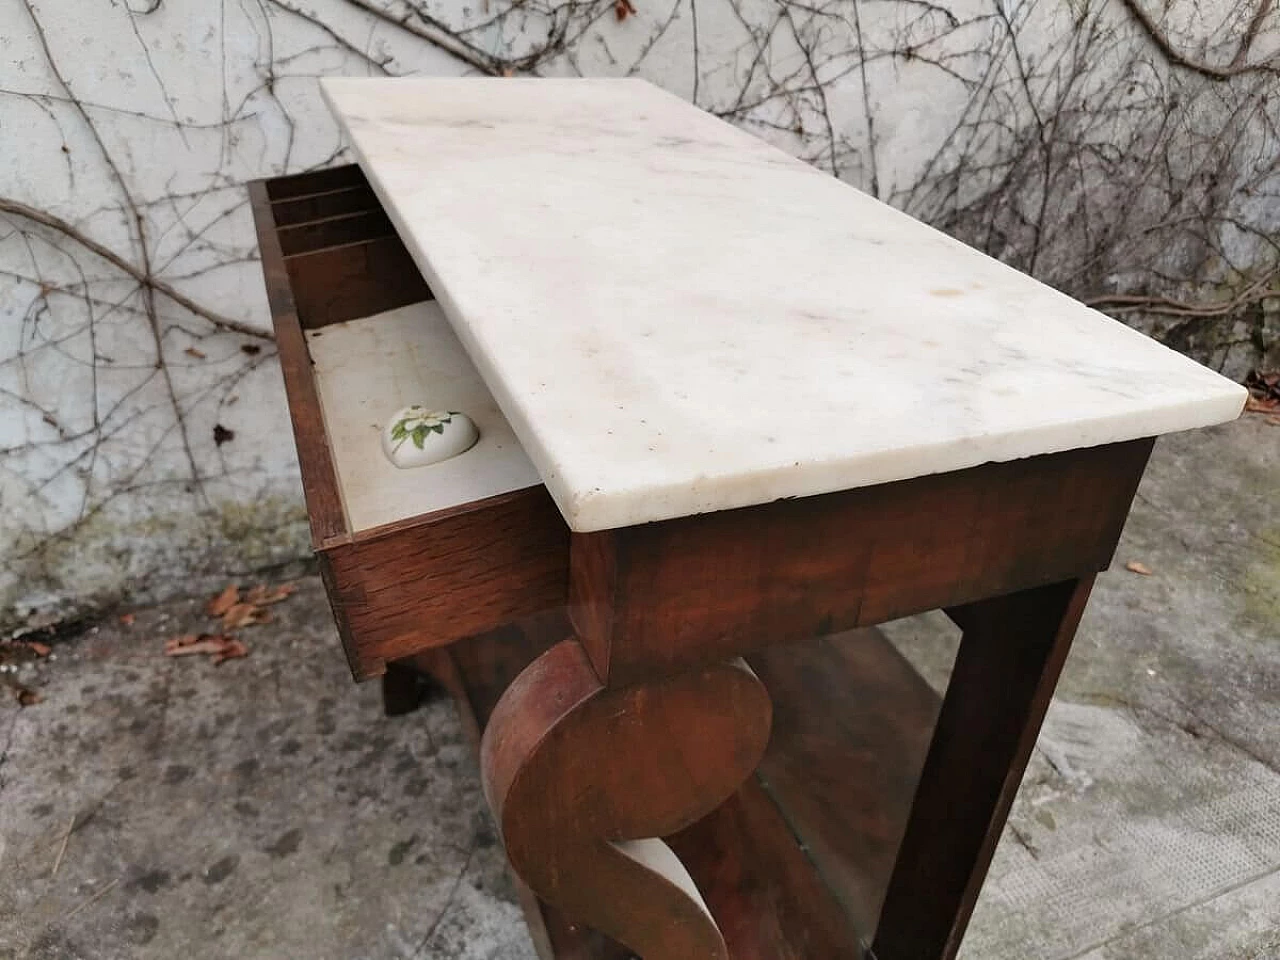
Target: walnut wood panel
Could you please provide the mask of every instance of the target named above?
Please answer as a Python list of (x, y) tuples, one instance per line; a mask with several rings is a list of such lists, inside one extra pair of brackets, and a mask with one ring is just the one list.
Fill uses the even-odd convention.
[(570, 606), (576, 627), (597, 669), (611, 686), (751, 651), (769, 643), (791, 641), (1094, 573), (1110, 561), (1153, 441), (1142, 440), (1043, 456), (867, 488), (592, 534), (575, 534), (571, 550)]
[(396, 235), (388, 215), (380, 208), (376, 208), (331, 216), (287, 226), (278, 226), (281, 249), (286, 258), (319, 251), (332, 247), (381, 239)]
[(248, 189), (259, 241), (264, 277), (286, 392), (311, 530), (313, 546), (344, 536), (347, 528), (329, 443), (321, 412), (309, 355), (300, 324), (290, 280), (280, 248), (266, 181), (249, 183)]
[(1092, 576), (973, 603), (955, 615), (964, 628), (962, 641), (916, 793), (873, 943), (874, 960), (950, 960), (956, 955), (1094, 581)]
[(533, 487), (359, 534), (352, 540), (324, 546), (327, 583), (350, 661), (358, 679), (380, 675), (386, 662), (500, 626), (509, 621), (563, 605), (567, 578), (568, 531), (558, 510), (543, 487)]
[(758, 777), (860, 934), (871, 940), (909, 815), (940, 704), (939, 697), (878, 630), (871, 628), (763, 650), (749, 659), (774, 702), (774, 723), (771, 744), (758, 770)]
[(614, 611), (618, 604), (617, 590), (618, 582), (614, 531), (604, 531), (590, 536), (575, 535), (571, 537), (571, 550), (569, 596), (569, 611), (581, 642), (598, 674), (607, 679), (609, 675), (609, 653), (614, 624)]
[(279, 201), (272, 202), (272, 210), (276, 226), (282, 228), (335, 216), (382, 208), (371, 188), (366, 185), (341, 188)]
[(293, 292), (298, 320), (304, 329), (315, 329), (330, 324), (368, 316), (431, 298), (432, 293), (397, 235), (286, 257), (285, 264)]
[(262, 182), (266, 184), (267, 197), (271, 201), (278, 201), (355, 186), (368, 186), (367, 179), (357, 164), (347, 164), (329, 168), (273, 178)]

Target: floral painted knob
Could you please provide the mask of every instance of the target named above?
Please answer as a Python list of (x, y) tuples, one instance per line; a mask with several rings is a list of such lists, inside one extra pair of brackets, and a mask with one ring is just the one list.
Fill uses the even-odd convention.
[(478, 441), (478, 432), (472, 420), (461, 412), (432, 410), (420, 405), (412, 405), (398, 411), (389, 421), (382, 434), (383, 452), (396, 467), (409, 468), (433, 464), (461, 454), (472, 447)]

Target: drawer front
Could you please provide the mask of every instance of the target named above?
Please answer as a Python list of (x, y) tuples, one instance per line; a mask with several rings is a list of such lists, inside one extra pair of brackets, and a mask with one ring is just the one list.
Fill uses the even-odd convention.
[(487, 631), (516, 620), (565, 605), (567, 595), (569, 532), (548, 492), (541, 486), (494, 497), (320, 552), (326, 585), (353, 672), (360, 679), (381, 674), (387, 662)]

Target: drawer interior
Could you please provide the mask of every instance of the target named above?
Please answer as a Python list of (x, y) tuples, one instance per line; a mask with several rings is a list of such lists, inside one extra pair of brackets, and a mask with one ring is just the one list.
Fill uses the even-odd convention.
[[(332, 324), (305, 334), (348, 527), (353, 534), (510, 492), (540, 485), (540, 478), (435, 301), (412, 304), (373, 316)], [(383, 454), (381, 439), (386, 422), (398, 409), (417, 403), (434, 410), (460, 410), (476, 423), (480, 437), (475, 446), (460, 455), (429, 466), (401, 469)]]
[[(250, 191), (316, 553), (353, 672), (361, 679), (380, 674), (387, 663), (566, 603), (570, 531), (358, 167), (349, 166), (252, 183)], [(466, 413), (476, 424), (480, 439), (471, 449), (440, 463), (405, 469), (394, 466), (382, 451), (382, 428), (399, 409), (413, 404)]]

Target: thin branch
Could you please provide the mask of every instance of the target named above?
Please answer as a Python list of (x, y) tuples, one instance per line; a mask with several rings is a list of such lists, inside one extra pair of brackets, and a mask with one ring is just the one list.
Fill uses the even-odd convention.
[(1176, 300), (1169, 297), (1131, 294), (1099, 295), (1086, 300), (1087, 305), (1113, 312), (1125, 312), (1140, 311), (1162, 315), (1206, 318), (1219, 317), (1233, 314), (1247, 306), (1280, 296), (1280, 290), (1272, 288), (1272, 284), (1280, 274), (1280, 270), (1274, 270), (1252, 284), (1235, 297), (1217, 302), (1193, 302)]
[(385, 75), (389, 73), (388, 64), (394, 59), (390, 56), (376, 57), (349, 40), (317, 16), (282, 0), (269, 0), (273, 5), (310, 24), (324, 33), (342, 49), (362, 59), (365, 63), (378, 69)]
[(1260, 0), (1253, 16), (1241, 40), (1236, 53), (1230, 65), (1233, 69), (1244, 65), (1264, 22), (1271, 12), (1274, 4), (1274, 0)]
[[(402, 17), (398, 17), (366, 0), (346, 0), (346, 2), (374, 17), (428, 42), (482, 72), (494, 76), (504, 75), (509, 69), (504, 62), (467, 43), (438, 21), (422, 12), (410, 10)], [(422, 22), (414, 22), (411, 18), (415, 13)]]
[(74, 241), (128, 275), (140, 284), (161, 294), (220, 329), (267, 341), (274, 341), (274, 336), (269, 332), (257, 329), (235, 319), (218, 314), (200, 305), (160, 278), (149, 275), (144, 271), (107, 247), (94, 240), (69, 223), (49, 213), (8, 198), (0, 197), (0, 213), (17, 216), (55, 231)]
[(1178, 50), (1168, 36), (1141, 4), (1141, 0), (1122, 0), (1123, 4), (1129, 11), (1148, 37), (1157, 47), (1169, 62), (1215, 80), (1227, 80), (1244, 74), (1260, 72), (1280, 74), (1280, 57), (1257, 62), (1244, 62), (1256, 33), (1256, 28), (1269, 10), (1272, 0), (1261, 0), (1259, 14), (1242, 39), (1240, 47), (1231, 63), (1225, 66), (1219, 66), (1195, 59)]

